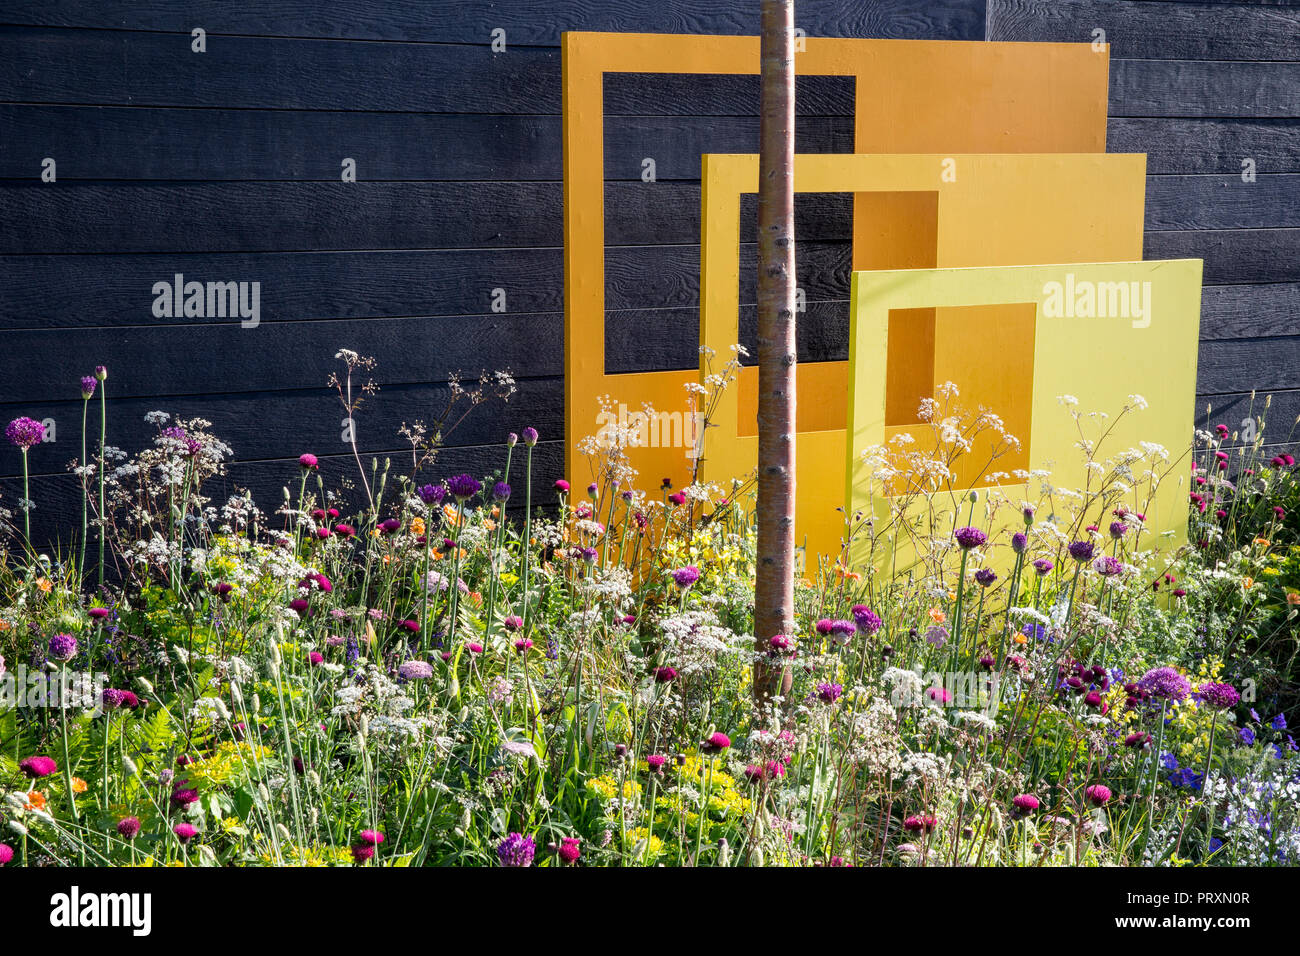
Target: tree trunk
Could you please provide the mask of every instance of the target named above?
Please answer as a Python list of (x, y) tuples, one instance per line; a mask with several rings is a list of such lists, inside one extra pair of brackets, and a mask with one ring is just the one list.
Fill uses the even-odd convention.
[[(758, 197), (758, 257), (757, 314), (759, 385), (758, 408), (757, 539), (757, 568), (755, 602), (755, 642), (761, 653), (769, 650), (771, 637), (792, 631), (794, 620), (794, 550), (796, 378), (795, 263), (793, 181), (794, 151), (794, 0), (762, 0), (760, 135), (760, 177)], [(756, 666), (753, 689), (758, 703), (789, 688), (784, 665)]]

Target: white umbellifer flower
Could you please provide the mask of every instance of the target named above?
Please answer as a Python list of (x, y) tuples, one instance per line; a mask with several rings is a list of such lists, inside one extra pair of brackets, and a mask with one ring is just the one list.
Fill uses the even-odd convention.
[(215, 724), (221, 721), (230, 721), (230, 714), (223, 700), (215, 697), (202, 697), (196, 699), (189, 712), (189, 716), (201, 722), (209, 724)]

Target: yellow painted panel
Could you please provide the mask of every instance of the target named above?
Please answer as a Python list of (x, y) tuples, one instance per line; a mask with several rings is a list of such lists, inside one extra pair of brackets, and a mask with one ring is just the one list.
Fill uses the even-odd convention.
[[(794, 184), (797, 192), (916, 193), (937, 197), (937, 220), (919, 227), (932, 234), (938, 266), (1008, 265), (1039, 261), (1078, 262), (1137, 259), (1142, 255), (1146, 156), (1139, 154), (1023, 154), (1001, 155), (872, 154), (868, 155), (797, 155)], [(1001, 330), (1007, 359), (1027, 363), (1034, 346), (1034, 327), (1021, 308), (995, 303), (975, 309), (938, 309), (927, 303), (906, 322), (895, 322), (872, 345), (880, 352), (882, 413), (889, 408), (890, 434), (906, 432), (921, 384), (958, 380), (971, 403), (1014, 408), (1007, 420), (1021, 428), (1022, 456), (1003, 467), (1028, 467), (1029, 407), (1008, 400), (1024, 381), (991, 369), (966, 368), (964, 358), (991, 326)], [(703, 178), (701, 278), (701, 342), (723, 357), (739, 337), (739, 292), (740, 196), (758, 190), (758, 158), (752, 155), (705, 155)], [(844, 501), (843, 474), (807, 445), (810, 431), (833, 431), (842, 450), (848, 378), (842, 363), (801, 363), (798, 368), (796, 496), (816, 506), (797, 512), (796, 538), (806, 541), (809, 556), (839, 554), (844, 516), (827, 503)], [(702, 470), (705, 480), (722, 481), (751, 472), (757, 465), (756, 411), (757, 370), (750, 366), (722, 397), (711, 417)], [(883, 359), (904, 355), (909, 364), (901, 376)]]
[[(974, 152), (1025, 153), (1029, 152), (1102, 153), (1105, 148), (1109, 49), (1096, 52), (1089, 44), (1011, 43), (813, 38), (796, 57), (796, 71), (805, 75), (840, 75), (856, 80), (855, 151), (859, 153)], [(566, 33), (563, 38), (563, 129), (564, 141), (566, 469), (577, 483), (589, 478), (575, 444), (602, 427), (602, 396), (635, 412), (647, 401), (663, 414), (688, 415), (686, 387), (697, 381), (695, 370), (647, 374), (606, 375), (604, 339), (604, 127), (602, 85), (605, 73), (745, 75), (759, 72), (759, 40), (753, 37), (589, 33)], [(855, 263), (860, 267), (903, 267), (960, 262), (927, 245), (934, 239), (914, 217), (914, 203), (862, 197), (855, 200)], [(693, 460), (682, 447), (639, 447), (632, 457), (645, 485), (670, 476), (678, 487), (690, 479)], [(835, 406), (802, 394), (799, 401), (819, 406), (815, 420), (825, 420)]]
[[(892, 322), (926, 308), (953, 312), (1009, 306), (1023, 316), (1032, 310), (1034, 328), (1027, 339), (1024, 329), (988, 328), (966, 335), (953, 364), (992, 376), (1001, 375), (1013, 385), (1002, 397), (1012, 406), (992, 409), (1008, 419), (1029, 417), (1030, 467), (1049, 469), (1051, 485), (1067, 490), (1086, 486), (1084, 458), (1076, 443), (1081, 437), (1058, 399), (1065, 394), (1077, 397), (1079, 410), (1111, 415), (1101, 459), (1149, 442), (1163, 446), (1176, 462), (1192, 438), (1200, 314), (1202, 260), (1171, 260), (865, 272), (855, 272), (852, 279), (849, 432), (853, 438), (845, 447), (848, 488), (846, 507), (884, 519), (889, 507), (860, 452), (884, 443), (894, 429), (885, 424), (886, 351), (879, 347)], [(1145, 545), (1181, 543), (1186, 533), (1186, 485), (1166, 478), (1152, 500), (1124, 502), (1146, 516)], [(1009, 497), (1037, 498), (1037, 491), (1011, 477), (998, 484)], [(1118, 417), (1132, 395), (1143, 396), (1147, 409)], [(955, 483), (952, 490), (959, 496), (965, 487)], [(1090, 515), (1103, 525), (1108, 515)]]

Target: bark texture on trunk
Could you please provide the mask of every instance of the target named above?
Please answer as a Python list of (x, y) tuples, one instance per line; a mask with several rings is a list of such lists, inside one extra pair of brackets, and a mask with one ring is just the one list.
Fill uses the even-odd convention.
[[(790, 633), (794, 622), (796, 361), (794, 203), (793, 181), (795, 108), (793, 0), (762, 0), (760, 134), (760, 178), (758, 198), (758, 248), (757, 333), (759, 370), (757, 508), (757, 570), (755, 600), (755, 639), (759, 650), (767, 650), (772, 636)], [(788, 688), (784, 666), (756, 667), (754, 686), (758, 702)]]

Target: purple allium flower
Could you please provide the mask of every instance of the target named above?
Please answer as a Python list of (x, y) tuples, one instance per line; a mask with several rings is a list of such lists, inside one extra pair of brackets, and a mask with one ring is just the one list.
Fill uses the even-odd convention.
[(1068, 547), (1068, 551), (1072, 558), (1081, 564), (1091, 560), (1095, 551), (1095, 547), (1092, 541), (1084, 540), (1079, 540), (1071, 543)]
[(493, 499), (497, 502), (505, 502), (510, 498), (512, 489), (506, 482), (497, 482), (493, 488)]
[(1047, 559), (1043, 558), (1034, 561), (1033, 564), (1035, 571), (1039, 576), (1045, 576), (1053, 570), (1054, 566), (1053, 562)]
[(714, 732), (703, 742), (702, 747), (703, 752), (707, 754), (715, 754), (720, 753), (731, 746), (730, 738), (726, 735), (720, 732)]
[(101, 698), (103, 710), (108, 711), (116, 710), (122, 706), (124, 701), (124, 696), (121, 690), (113, 688), (105, 688), (102, 693)]
[(531, 867), (535, 853), (535, 844), (532, 837), (523, 835), (517, 832), (512, 832), (497, 846), (497, 854), (502, 867)]
[(1036, 796), (1029, 794), (1019, 794), (1014, 797), (1012, 801), (1013, 807), (1013, 812), (1019, 815), (1027, 815), (1034, 812), (1039, 809), (1040, 802)]
[(13, 860), (14, 854), (13, 848), (6, 844), (0, 843), (0, 866), (4, 866)]
[(581, 858), (580, 843), (580, 838), (569, 837), (561, 839), (561, 843), (557, 850), (557, 854), (565, 864), (570, 865), (575, 863)]
[(408, 660), (399, 666), (399, 674), (408, 680), (427, 679), (433, 676), (433, 670), (432, 665), (427, 662), (418, 660)]
[(1123, 538), (1129, 530), (1129, 526), (1127, 522), (1122, 520), (1118, 520), (1110, 523), (1109, 528), (1109, 533), (1112, 538), (1117, 540)]
[(98, 382), (94, 376), (83, 376), (80, 381), (81, 394), (84, 400), (88, 400), (94, 395)]
[(835, 622), (828, 618), (824, 618), (817, 621), (815, 625), (815, 630), (819, 635), (826, 636), (832, 632)]
[(535, 428), (529, 426), (524, 428), (522, 434), (525, 445), (531, 447), (535, 445), (539, 438), (539, 434)]
[(56, 762), (50, 757), (43, 755), (38, 755), (23, 759), (19, 764), (20, 771), (30, 779), (44, 778), (56, 772), (58, 768)]
[(137, 817), (129, 816), (118, 821), (116, 828), (119, 835), (128, 840), (134, 839), (141, 830), (141, 822)]
[(883, 621), (871, 608), (865, 605), (856, 605), (851, 608), (851, 613), (858, 631), (869, 636), (875, 633), (882, 627)]
[(440, 484), (427, 484), (417, 488), (417, 494), (421, 501), (426, 505), (431, 506), (439, 504), (446, 495), (446, 489)]
[(48, 655), (51, 660), (62, 663), (66, 662), (75, 657), (78, 651), (78, 642), (71, 634), (57, 634), (50, 638), (48, 646)]
[(1103, 555), (1094, 560), (1092, 567), (1096, 572), (1104, 577), (1110, 577), (1117, 576), (1123, 573), (1124, 569), (1124, 565), (1117, 558), (1107, 555)]
[(106, 380), (108, 373), (107, 368), (102, 365), (97, 365), (94, 371), (94, 375), (97, 380), (101, 382)]
[(984, 545), (987, 541), (987, 534), (978, 528), (967, 526), (956, 530), (955, 537), (958, 544), (962, 549), (967, 550)]
[(982, 568), (974, 573), (974, 578), (977, 584), (984, 588), (991, 586), (997, 579), (998, 575), (990, 568)]
[(317, 469), (319, 463), (316, 455), (309, 453), (300, 454), (298, 461), (301, 468), (305, 470), (310, 470)]
[(40, 443), (44, 440), (45, 430), (43, 425), (39, 422), (27, 417), (20, 417), (13, 420), (6, 426), (5, 433), (7, 438), (25, 453), (33, 446)]
[(452, 497), (461, 502), (472, 498), (480, 492), (482, 488), (481, 483), (468, 474), (462, 474), (448, 479), (447, 488)]
[(173, 827), (173, 831), (183, 844), (187, 844), (198, 832), (196, 827), (189, 823), (183, 822), (177, 824)]
[(1019, 554), (1023, 553), (1028, 548), (1028, 538), (1023, 532), (1016, 532), (1011, 537), (1011, 546), (1014, 553)]
[(1202, 685), (1198, 692), (1202, 702), (1215, 710), (1227, 710), (1237, 705), (1240, 701), (1240, 693), (1230, 684), (1218, 682), (1212, 682)]
[(1085, 788), (1085, 797), (1093, 806), (1100, 807), (1108, 803), (1112, 797), (1112, 791), (1104, 785), (1100, 784), (1096, 784)]
[(843, 687), (839, 684), (825, 682), (817, 685), (817, 697), (825, 703), (830, 704), (835, 703), (839, 699), (843, 692)]
[(700, 572), (698, 567), (693, 565), (689, 565), (677, 569), (672, 572), (672, 577), (679, 587), (683, 588), (687, 588), (695, 584), (700, 579)]
[(1190, 681), (1171, 667), (1160, 667), (1149, 671), (1138, 681), (1140, 687), (1154, 697), (1159, 697), (1172, 702), (1180, 701), (1186, 698), (1190, 692)]

